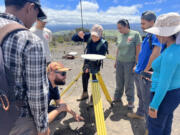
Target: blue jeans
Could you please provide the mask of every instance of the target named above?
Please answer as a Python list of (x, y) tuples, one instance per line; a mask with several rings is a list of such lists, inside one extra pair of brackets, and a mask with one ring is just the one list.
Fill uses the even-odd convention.
[[(170, 135), (171, 133), (172, 122), (173, 118), (173, 114), (175, 110), (178, 106), (180, 103), (180, 88), (167, 92), (167, 93), (159, 107), (158, 111), (158, 115), (156, 119), (154, 119), (150, 117), (148, 117), (149, 125), (148, 124), (149, 135)], [(152, 101), (154, 95), (152, 92), (151, 95), (151, 99)]]

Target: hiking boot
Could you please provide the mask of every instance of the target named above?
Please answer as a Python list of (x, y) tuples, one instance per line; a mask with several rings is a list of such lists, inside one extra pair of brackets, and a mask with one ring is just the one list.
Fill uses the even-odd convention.
[(134, 119), (139, 119), (144, 120), (144, 117), (136, 114), (137, 113), (129, 113), (128, 112), (127, 117)]
[(87, 92), (83, 92), (83, 93), (80, 99), (77, 99), (77, 101), (82, 101), (88, 99), (88, 97), (89, 97)]

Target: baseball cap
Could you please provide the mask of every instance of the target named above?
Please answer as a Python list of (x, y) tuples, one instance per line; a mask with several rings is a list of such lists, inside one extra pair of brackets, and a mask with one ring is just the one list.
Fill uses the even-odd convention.
[(25, 0), (25, 1), (33, 3), (37, 5), (39, 9), (39, 13), (37, 17), (39, 18), (44, 17), (46, 17), (46, 15), (42, 9), (41, 7), (40, 0)]
[(71, 70), (70, 68), (63, 67), (65, 66), (61, 63), (59, 62), (52, 62), (48, 65), (47, 72), (56, 71), (58, 71), (63, 72)]
[(101, 26), (102, 25), (96, 24), (92, 27), (91, 31), (91, 35), (94, 35), (98, 37), (101, 37), (103, 32), (103, 27)]

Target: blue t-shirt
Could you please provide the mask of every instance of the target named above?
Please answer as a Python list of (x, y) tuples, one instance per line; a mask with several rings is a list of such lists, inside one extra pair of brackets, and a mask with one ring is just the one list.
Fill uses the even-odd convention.
[(58, 88), (59, 87), (55, 87), (53, 88), (51, 83), (49, 80), (49, 87), (48, 100), (48, 107), (50, 105), (50, 101), (53, 100), (59, 100), (60, 98), (60, 94)]
[[(145, 71), (144, 70), (146, 67), (149, 61), (150, 56), (151, 56), (153, 48), (152, 50), (150, 47), (149, 42), (150, 36), (151, 34), (148, 33), (144, 39), (141, 46), (141, 50), (139, 54), (138, 61), (137, 65), (136, 66), (135, 72), (139, 74), (140, 74), (141, 71)], [(155, 46), (157, 46), (162, 47), (162, 46), (155, 35), (152, 34), (152, 48)]]

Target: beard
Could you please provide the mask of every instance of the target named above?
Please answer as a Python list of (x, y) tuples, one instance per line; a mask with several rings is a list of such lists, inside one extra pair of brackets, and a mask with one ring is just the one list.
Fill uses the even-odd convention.
[(56, 84), (54, 85), (65, 85), (65, 81), (63, 81), (59, 79), (55, 79), (54, 83)]

